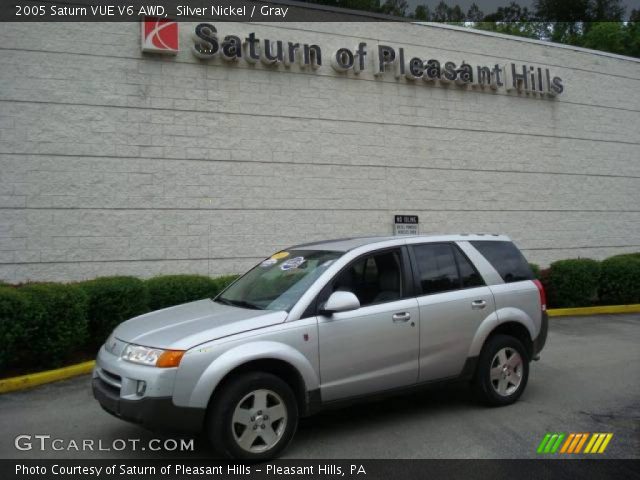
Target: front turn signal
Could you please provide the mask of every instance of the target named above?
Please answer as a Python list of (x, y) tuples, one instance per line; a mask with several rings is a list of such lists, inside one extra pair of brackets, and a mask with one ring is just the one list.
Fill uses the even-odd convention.
[(159, 356), (155, 366), (161, 368), (165, 368), (178, 367), (185, 352), (186, 351), (177, 350), (166, 350)]

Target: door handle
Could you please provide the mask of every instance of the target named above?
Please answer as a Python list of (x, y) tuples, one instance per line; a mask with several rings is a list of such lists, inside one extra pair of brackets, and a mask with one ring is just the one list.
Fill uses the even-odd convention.
[(486, 301), (484, 300), (474, 300), (476, 301), (472, 301), (471, 305), (472, 309), (482, 309), (486, 307)]
[(402, 313), (397, 313), (392, 316), (393, 321), (394, 323), (405, 322), (409, 321), (411, 318), (411, 316), (409, 312), (400, 312)]

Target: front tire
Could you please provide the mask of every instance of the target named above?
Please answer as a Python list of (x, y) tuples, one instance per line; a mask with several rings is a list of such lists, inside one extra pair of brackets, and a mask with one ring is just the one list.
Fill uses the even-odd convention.
[(490, 337), (481, 352), (474, 381), (474, 390), (481, 401), (492, 406), (502, 406), (514, 403), (522, 394), (527, 384), (529, 371), (529, 360), (525, 349), (520, 341), (512, 336), (504, 335), (495, 335)]
[(210, 407), (207, 420), (207, 434), (216, 452), (227, 458), (259, 461), (277, 457), (289, 444), (296, 430), (298, 421), (298, 411), (296, 398), (288, 384), (278, 377), (269, 373), (251, 372), (234, 377), (222, 387)]

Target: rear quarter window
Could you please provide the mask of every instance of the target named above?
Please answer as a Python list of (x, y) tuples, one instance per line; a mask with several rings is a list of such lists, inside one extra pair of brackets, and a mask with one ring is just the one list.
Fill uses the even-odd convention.
[(526, 280), (534, 280), (534, 275), (527, 261), (520, 251), (512, 242), (504, 241), (472, 241), (471, 243), (486, 259), (496, 270), (507, 284), (508, 283)]

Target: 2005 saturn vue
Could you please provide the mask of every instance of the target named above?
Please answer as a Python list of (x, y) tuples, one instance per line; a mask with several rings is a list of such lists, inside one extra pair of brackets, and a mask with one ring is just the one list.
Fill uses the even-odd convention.
[(292, 440), (299, 418), (329, 406), (376, 394), (397, 392), (445, 380), (469, 381), (477, 395), (489, 405), (507, 405), (519, 399), (527, 384), (530, 360), (537, 359), (547, 337), (546, 295), (518, 248), (504, 235), (450, 235), (434, 236), (357, 238), (325, 241), (291, 247), (262, 261), (213, 299), (205, 299), (146, 314), (119, 324), (100, 350), (93, 376), (93, 394), (107, 412), (148, 427), (206, 432), (217, 452), (226, 457), (257, 460), (276, 457)]

